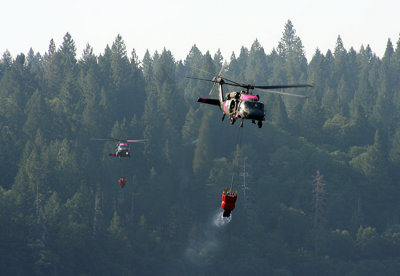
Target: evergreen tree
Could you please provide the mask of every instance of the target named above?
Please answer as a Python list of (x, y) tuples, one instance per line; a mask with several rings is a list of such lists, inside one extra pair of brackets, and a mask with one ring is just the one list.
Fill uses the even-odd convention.
[[(112, 101), (114, 98), (112, 94), (113, 81), (112, 77), (111, 60), (112, 52), (109, 46), (110, 45), (107, 45), (102, 56), (101, 54), (98, 59), (100, 75), (101, 84), (104, 102), (109, 102), (109, 104), (107, 104), (107, 109), (110, 110), (114, 107), (112, 103)], [(114, 118), (111, 119), (114, 120)]]
[(2, 72), (1, 73), (10, 69), (13, 61), (12, 62), (12, 57), (11, 53), (7, 50), (3, 53), (1, 61), (2, 68)]
[(354, 158), (350, 161), (350, 165), (352, 166), (366, 176), (372, 178), (376, 180), (380, 175), (386, 177), (386, 160), (384, 152), (384, 147), (382, 139), (379, 131), (376, 131), (374, 139), (374, 144), (368, 147), (366, 152), (361, 153), (361, 154)]
[(328, 66), (327, 68), (326, 60), (325, 56), (321, 53), (319, 49), (317, 48), (315, 53), (309, 65), (309, 77), (314, 86), (313, 89), (315, 92), (319, 100), (321, 100), (325, 94), (325, 90), (327, 86), (327, 78), (329, 77), (330, 73)]
[(266, 56), (263, 48), (257, 40), (255, 40), (252, 45), (246, 62), (246, 70), (245, 80), (249, 82), (260, 83), (265, 83), (268, 75), (267, 70), (268, 67), (266, 61)]
[(131, 58), (130, 62), (132, 75), (131, 76), (132, 83), (133, 101), (131, 107), (130, 107), (133, 111), (136, 116), (141, 116), (143, 113), (144, 107), (144, 103), (146, 98), (145, 89), (145, 81), (143, 73), (141, 69), (141, 64), (139, 60), (135, 50), (133, 49), (131, 54)]
[[(193, 45), (191, 49), (184, 62), (187, 71), (186, 74), (191, 77), (211, 78), (211, 76), (206, 72), (213, 74), (215, 70), (209, 71), (203, 68), (204, 62), (204, 57), (200, 50), (198, 49), (196, 45)], [(185, 103), (193, 108), (195, 108), (197, 104), (195, 100), (202, 95), (204, 95), (202, 91), (208, 91), (207, 87), (205, 83), (195, 79), (189, 79), (185, 82), (184, 93)]]
[(86, 73), (90, 69), (94, 70), (97, 69), (98, 65), (97, 58), (94, 54), (93, 49), (88, 43), (83, 51), (82, 57), (79, 61), (80, 68), (83, 73)]
[(320, 171), (317, 171), (315, 176), (313, 176), (314, 180), (313, 200), (314, 212), (314, 217), (313, 221), (316, 234), (314, 241), (314, 250), (316, 254), (319, 254), (320, 250), (322, 236), (326, 225), (326, 219), (325, 215), (326, 205), (326, 198), (327, 196), (326, 185), (323, 179), (323, 175), (320, 174)]
[(37, 52), (36, 55), (32, 48), (30, 48), (26, 60), (26, 65), (30, 73), (34, 74), (34, 78), (42, 79), (43, 63), (42, 57), (39, 52), (38, 54)]
[(324, 111), (326, 118), (330, 118), (341, 112), (340, 111), (342, 102), (337, 93), (335, 89), (329, 88), (324, 94), (323, 98), (322, 99), (321, 105)]
[(70, 34), (67, 32), (63, 38), (63, 42), (61, 46), (60, 47), (59, 52), (61, 56), (62, 69), (65, 73), (66, 72), (74, 71), (76, 66), (77, 61), (76, 58), (76, 50), (75, 43)]
[(295, 56), (300, 59), (297, 61), (301, 61), (301, 58), (304, 57), (304, 49), (301, 40), (296, 34), (296, 32), (292, 23), (289, 19), (284, 27), (284, 30), (283, 35), (278, 45), (277, 50), (279, 55), (284, 59), (289, 59), (290, 55)]
[[(64, 127), (69, 125), (74, 121), (79, 119), (79, 115), (78, 110), (81, 100), (82, 100), (81, 95), (79, 92), (79, 87), (75, 80), (77, 76), (71, 71), (67, 71), (64, 79), (60, 88), (59, 96), (55, 100), (59, 102), (59, 108), (55, 110), (55, 111), (61, 120), (65, 120)], [(64, 116), (66, 114), (70, 114), (73, 115), (68, 117)]]
[(229, 69), (230, 73), (232, 70), (232, 77), (234, 80), (245, 81), (246, 79), (245, 74), (246, 72), (247, 60), (249, 56), (249, 52), (247, 48), (243, 47), (241, 47), (240, 53), (237, 59), (236, 60), (236, 64), (231, 62), (229, 65)]
[(16, 58), (11, 67), (4, 75), (0, 81), (0, 95), (4, 98), (8, 97), (10, 101), (16, 103), (20, 109), (24, 107), (28, 99), (34, 92), (38, 86), (30, 71), (29, 71), (25, 65), (26, 60), (24, 54), (19, 54)]
[(355, 107), (360, 112), (360, 116), (363, 116), (369, 119), (372, 113), (372, 108), (374, 104), (376, 95), (373, 91), (373, 89), (369, 79), (369, 71), (368, 67), (364, 67), (361, 72), (360, 80), (358, 89), (355, 93), (354, 98), (352, 103), (353, 109), (353, 111)]
[(347, 71), (348, 75), (346, 78), (347, 81), (346, 84), (351, 97), (354, 97), (354, 93), (356, 90), (358, 86), (359, 77), (360, 73), (360, 66), (358, 60), (358, 53), (353, 49), (355, 48), (351, 47), (347, 54)]
[[(278, 126), (283, 129), (287, 129), (289, 125), (289, 121), (288, 116), (286, 112), (286, 108), (282, 99), (280, 96), (275, 95), (271, 97), (268, 98), (271, 99), (266, 102), (272, 102), (270, 114), (270, 118), (273, 124), (277, 125)], [(269, 110), (269, 108), (266, 109)]]
[(146, 81), (148, 81), (151, 79), (152, 73), (152, 69), (153, 59), (152, 59), (150, 54), (148, 50), (146, 50), (146, 52), (142, 61), (143, 70), (143, 74)]
[(212, 151), (211, 152), (210, 146), (213, 142), (209, 140), (210, 135), (210, 131), (209, 122), (211, 119), (211, 112), (205, 112), (200, 124), (198, 141), (195, 148), (192, 168), (195, 175), (199, 175), (206, 174), (209, 167), (207, 164), (210, 164), (210, 159)]
[(102, 123), (107, 122), (107, 117), (104, 109), (101, 103), (101, 91), (99, 83), (100, 82), (98, 76), (95, 71), (96, 69), (90, 66), (85, 76), (82, 72), (82, 76), (81, 85), (84, 101), (82, 101), (83, 108), (81, 124), (82, 124), (85, 135), (90, 135), (93, 137), (100, 137), (102, 130), (98, 126)]
[(317, 93), (313, 93), (311, 97), (308, 98), (303, 106), (301, 114), (301, 119), (299, 123), (301, 128), (304, 133), (310, 133), (308, 134), (314, 133), (309, 136), (317, 136), (318, 131), (322, 126), (324, 122), (324, 117), (323, 112), (321, 108), (321, 105), (316, 94)]
[[(164, 49), (163, 53), (154, 60), (153, 74), (151, 84), (147, 88), (147, 96), (144, 113), (144, 122), (146, 126), (144, 133), (145, 139), (149, 141), (145, 146), (145, 151), (152, 156), (155, 154), (159, 156), (162, 154), (168, 160), (173, 160), (172, 154), (177, 154), (177, 149), (179, 133), (179, 128), (177, 126), (179, 122), (179, 109), (177, 108), (178, 112), (170, 112), (171, 107), (178, 107), (181, 103), (182, 93), (180, 96), (175, 79), (175, 62), (170, 51)], [(165, 139), (164, 141), (160, 141), (160, 132)], [(155, 149), (154, 143), (161, 146)]]
[[(285, 25), (283, 35), (278, 45), (277, 51), (279, 56), (283, 63), (286, 73), (286, 78), (284, 81), (291, 83), (295, 83), (301, 81), (307, 80), (307, 61), (305, 57), (304, 48), (302, 44), (301, 40), (297, 35), (292, 23), (289, 19)], [(299, 118), (300, 113), (302, 104), (298, 98), (292, 97), (288, 97), (285, 101), (289, 117), (294, 119)]]
[(46, 97), (52, 98), (58, 95), (59, 90), (61, 85), (63, 76), (62, 65), (61, 54), (56, 51), (56, 47), (53, 39), (51, 38), (48, 52), (44, 56), (45, 63), (44, 68), (45, 73), (44, 76), (47, 89), (46, 93)]
[[(178, 139), (182, 120), (178, 117), (183, 115), (179, 107), (182, 103), (182, 94), (178, 91), (175, 79), (175, 62), (171, 53), (171, 52), (164, 49), (158, 60), (155, 62), (153, 80), (158, 98), (158, 115), (164, 120), (163, 125), (159, 131), (162, 130), (163, 136), (165, 140), (164, 148), (163, 152), (166, 159), (170, 162), (175, 158), (170, 155), (178, 153), (178, 145), (179, 141)], [(175, 108), (175, 112), (170, 112), (171, 107)]]
[(390, 40), (388, 40), (386, 50), (382, 61), (381, 68), (379, 73), (380, 77), (380, 84), (376, 101), (376, 103), (373, 108), (372, 115), (373, 118), (371, 119), (376, 127), (380, 129), (384, 133), (393, 134), (395, 126), (397, 123), (398, 116), (394, 117), (393, 114), (395, 114), (395, 108), (393, 105), (393, 99), (394, 91), (392, 90), (395, 86), (395, 83), (397, 79), (397, 75), (394, 75), (395, 70), (393, 61), (394, 55), (394, 51), (393, 46)]
[(400, 165), (400, 129), (397, 129), (397, 130), (394, 135), (392, 140), (390, 152), (389, 151), (390, 160), (395, 163)]
[(224, 58), (223, 57), (219, 48), (216, 53), (214, 55), (213, 62), (214, 60), (214, 65), (216, 68), (220, 68), (222, 66)]
[(118, 35), (112, 45), (111, 50), (110, 62), (111, 76), (111, 85), (110, 89), (112, 94), (110, 99), (111, 103), (111, 114), (114, 120), (119, 119), (123, 117), (131, 118), (134, 114), (134, 110), (132, 110), (132, 103), (135, 101), (133, 91), (133, 84), (131, 67), (128, 58), (125, 44), (120, 35)]
[(28, 102), (26, 107), (27, 119), (22, 127), (23, 131), (30, 137), (33, 138), (36, 134), (38, 130), (40, 130), (48, 135), (48, 129), (50, 125), (48, 118), (49, 111), (45, 102), (43, 98), (38, 90), (37, 89)]
[(340, 36), (338, 36), (334, 52), (334, 56), (333, 81), (335, 81), (338, 88), (338, 95), (344, 102), (348, 102), (352, 99), (352, 95), (349, 89), (349, 83), (347, 79), (345, 79), (349, 76), (348, 71), (348, 66), (347, 62), (348, 58), (347, 50), (344, 47), (343, 42)]
[(111, 50), (111, 68), (113, 83), (116, 93), (123, 91), (126, 87), (128, 81), (130, 70), (129, 65), (129, 61), (127, 56), (127, 52), (125, 44), (120, 35), (118, 35), (112, 45)]

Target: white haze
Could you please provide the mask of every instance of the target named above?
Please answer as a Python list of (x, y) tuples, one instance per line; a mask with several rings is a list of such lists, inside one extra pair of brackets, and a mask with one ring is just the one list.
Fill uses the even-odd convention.
[(203, 53), (209, 50), (213, 55), (219, 48), (225, 59), (229, 60), (233, 51), (237, 56), (242, 46), (249, 48), (257, 38), (267, 54), (277, 46), (287, 21), (291, 20), (298, 35), (301, 39), (309, 62), (317, 47), (324, 53), (329, 49), (334, 49), (338, 35), (342, 38), (345, 48), (359, 50), (361, 45), (369, 44), (374, 52), (381, 57), (385, 50), (389, 37), (394, 44), (399, 39), (400, 27), (399, 13), (400, 9), (400, 0), (343, 0), (329, 1), (307, 0), (298, 1), (292, 0), (271, 1), (267, 0), (220, 0), (216, 1), (210, 0), (197, 1), (185, 0), (172, 0), (168, 1), (154, 0), (143, 1), (127, 0), (87, 0), (83, 1), (75, 0), (66, 1), (48, 0), (11, 0), (2, 2), (0, 21), (0, 55), (8, 49), (14, 57), (20, 53), (27, 53), (31, 47), (36, 52), (45, 53), (48, 49), (50, 39), (54, 39), (56, 46), (61, 45), (64, 35), (69, 31), (76, 44), (78, 59), (88, 42), (93, 48), (96, 55), (102, 54), (107, 45), (111, 45), (119, 33), (126, 43), (128, 56), (134, 48), (141, 60), (148, 48), (151, 54), (162, 51), (164, 47), (171, 52), (177, 60), (184, 60), (195, 43)]
[(188, 246), (185, 251), (185, 257), (192, 263), (196, 265), (203, 265), (208, 258), (213, 254), (217, 253), (220, 248), (219, 235), (223, 233), (223, 229), (229, 224), (232, 219), (232, 215), (227, 218), (223, 217), (223, 213), (221, 209), (217, 209), (212, 215), (209, 221), (203, 226), (204, 228), (199, 231), (198, 234), (190, 238), (188, 242)]

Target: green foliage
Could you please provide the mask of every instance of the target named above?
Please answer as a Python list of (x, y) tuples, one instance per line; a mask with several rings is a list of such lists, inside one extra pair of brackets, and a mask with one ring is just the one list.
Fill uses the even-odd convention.
[(364, 174), (366, 177), (371, 178), (386, 176), (386, 171), (385, 167), (386, 159), (384, 155), (382, 141), (378, 130), (375, 135), (374, 141), (373, 145), (368, 147), (366, 152), (364, 152), (359, 155), (355, 157), (350, 161), (350, 165), (354, 167), (357, 170)]
[(198, 141), (195, 146), (193, 161), (193, 171), (195, 174), (199, 174), (202, 172), (207, 172), (210, 168), (206, 165), (209, 164), (212, 151), (211, 152), (213, 142), (210, 138), (211, 130), (209, 126), (209, 122), (211, 119), (211, 113), (208, 112), (204, 114), (199, 130), (200, 135), (199, 136)]

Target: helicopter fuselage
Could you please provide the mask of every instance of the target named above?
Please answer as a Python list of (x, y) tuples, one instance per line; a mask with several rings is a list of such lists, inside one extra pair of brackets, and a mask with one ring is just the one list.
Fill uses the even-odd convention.
[(250, 119), (254, 123), (258, 120), (258, 126), (262, 128), (262, 123), (265, 119), (264, 103), (260, 102), (258, 95), (253, 95), (242, 91), (240, 92), (231, 92), (226, 94), (224, 99), (221, 96), (219, 100), (215, 99), (211, 99), (201, 98), (197, 101), (204, 103), (221, 106), (220, 107), (224, 114), (223, 115), (222, 120), (224, 120), (225, 116), (229, 116), (230, 124), (234, 124), (237, 119)]
[(115, 155), (117, 156), (115, 157), (121, 157), (119, 158), (124, 157), (130, 157), (130, 152), (125, 150), (121, 150), (123, 151), (116, 151)]
[(129, 145), (126, 143), (122, 143), (122, 142), (117, 144), (116, 149), (114, 154), (110, 154), (110, 156), (114, 156), (119, 158), (124, 157), (130, 157)]
[(136, 143), (145, 142), (145, 140), (140, 140), (122, 139), (118, 139), (110, 137), (110, 138), (93, 139), (91, 140), (108, 141), (117, 141), (114, 152), (113, 153), (109, 153), (109, 156), (116, 157), (117, 157), (120, 159), (123, 157), (131, 157), (130, 146), (129, 148), (129, 143)]
[[(222, 105), (222, 109), (225, 114), (233, 117), (236, 119), (240, 118), (244, 119), (248, 119), (260, 121), (264, 121), (265, 119), (264, 104), (259, 101), (259, 97), (254, 95), (249, 94), (245, 94), (241, 92), (232, 92), (225, 95), (227, 99)], [(237, 93), (237, 96), (234, 96), (231, 100), (230, 96), (234, 93)]]
[[(264, 104), (259, 101), (259, 95), (254, 95), (249, 91), (256, 89), (272, 93), (307, 98), (305, 96), (287, 93), (279, 91), (273, 91), (272, 89), (294, 88), (299, 87), (312, 87), (312, 85), (308, 84), (281, 85), (263, 86), (256, 86), (248, 84), (242, 84), (226, 79), (224, 80), (221, 76), (222, 68), (219, 74), (211, 80), (196, 78), (192, 78), (195, 79), (210, 81), (218, 84), (219, 88), (218, 99), (199, 98), (198, 102), (219, 106), (223, 112), (222, 121), (227, 114), (232, 125), (238, 119), (242, 119), (240, 126), (243, 127), (243, 120), (246, 119), (252, 120), (252, 124), (258, 122), (258, 127), (261, 128), (265, 117)], [(226, 93), (224, 99), (223, 86), (224, 84), (232, 86), (241, 87), (246, 89), (246, 91), (234, 92)]]

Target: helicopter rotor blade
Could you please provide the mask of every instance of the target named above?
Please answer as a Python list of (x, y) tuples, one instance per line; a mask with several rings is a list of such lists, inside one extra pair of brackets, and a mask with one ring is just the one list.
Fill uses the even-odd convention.
[(99, 139), (95, 138), (90, 140), (103, 141), (108, 141), (125, 142), (130, 142), (134, 143), (139, 142), (144, 142), (147, 140), (133, 140), (123, 139), (119, 139), (111, 137), (109, 138), (101, 138)]
[(143, 139), (141, 140), (123, 140), (130, 143), (138, 143), (147, 141)]
[(270, 89), (262, 89), (257, 87), (254, 89), (262, 92), (265, 92), (275, 94), (290, 96), (293, 96), (303, 98), (308, 98), (308, 96), (301, 95), (290, 93), (279, 91), (274, 90)]
[(186, 78), (199, 80), (212, 82), (216, 82), (216, 81), (208, 79), (201, 78), (193, 77), (186, 76)]
[(312, 85), (308, 84), (297, 84), (293, 85), (279, 85), (263, 86), (253, 86), (255, 90), (256, 89), (275, 89), (290, 88), (309, 87), (313, 87)]
[[(214, 83), (209, 93), (210, 96), (215, 87), (216, 83), (219, 83), (231, 86), (241, 87), (247, 89), (247, 91), (255, 89), (264, 92), (283, 95), (292, 96), (303, 98), (308, 98), (307, 96), (290, 93), (274, 90), (274, 89), (297, 88), (301, 88), (314, 87), (310, 84), (298, 84), (280, 85), (258, 86), (253, 85), (249, 84), (245, 84), (236, 82), (221, 76), (225, 66), (227, 64), (224, 62), (217, 76), (212, 79), (199, 78), (195, 77), (187, 77), (185, 78), (195, 79), (199, 80), (212, 82)], [(211, 75), (214, 75), (209, 72), (199, 68), (191, 66), (193, 68)]]
[(211, 89), (209, 93), (210, 96), (213, 90), (214, 90), (216, 82), (217, 83), (219, 83), (220, 82), (216, 80), (219, 78), (221, 79), (225, 82), (222, 83), (228, 85), (233, 86), (237, 86), (246, 88), (250, 86), (250, 85), (241, 84), (231, 80), (224, 77), (222, 77), (222, 73), (226, 65), (227, 65), (225, 61), (223, 65), (222, 65), (220, 70), (217, 76), (209, 72), (199, 68), (191, 66), (191, 67), (195, 69), (206, 73), (214, 76), (213, 80), (195, 77), (190, 77), (186, 76), (186, 78), (195, 79), (205, 81), (214, 82), (214, 84)]
[(103, 138), (97, 139), (99, 138), (94, 138), (90, 140), (99, 141), (114, 141), (119, 139), (109, 138)]
[(221, 77), (221, 75), (226, 65), (226, 62), (224, 62), (217, 76), (220, 77)]
[(214, 76), (214, 74), (205, 70), (203, 70), (203, 69), (192, 66), (189, 66), (192, 68), (203, 72), (209, 74), (209, 75)]
[(294, 88), (300, 88), (309, 87), (313, 87), (312, 85), (308, 84), (289, 85), (280, 85), (262, 86), (257, 86), (249, 84), (241, 84), (228, 79), (224, 78), (225, 81), (229, 81), (224, 83), (226, 84), (226, 85), (242, 87), (250, 90), (255, 89), (262, 89), (266, 90), (275, 89)]
[[(222, 65), (220, 70), (216, 78), (215, 76), (213, 80), (216, 80), (217, 78), (221, 78), (221, 75), (226, 65), (226, 63), (225, 61)], [(210, 96), (211, 94), (214, 89), (216, 85), (217, 81), (215, 81), (209, 93)]]
[[(234, 86), (246, 88), (251, 85), (241, 84), (226, 78), (223, 78), (225, 82), (224, 84), (232, 86)], [(229, 82), (226, 82), (227, 81)]]
[(214, 81), (214, 83), (211, 89), (210, 90), (209, 95), (211, 95), (214, 89), (217, 82)]

